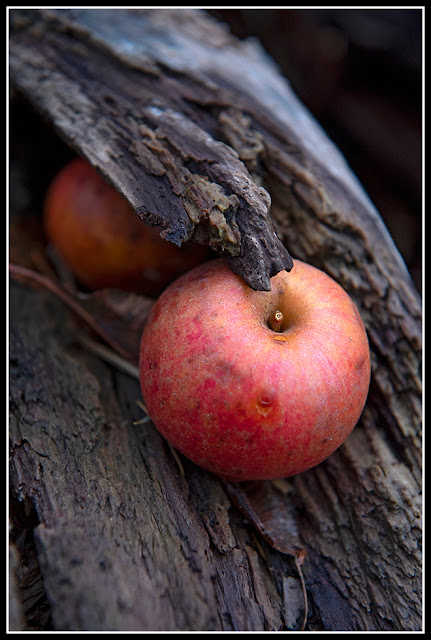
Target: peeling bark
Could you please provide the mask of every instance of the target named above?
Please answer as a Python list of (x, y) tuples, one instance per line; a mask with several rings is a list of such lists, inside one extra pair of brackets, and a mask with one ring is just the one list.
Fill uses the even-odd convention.
[[(211, 79), (211, 70), (204, 69), (211, 51), (229, 65), (229, 53), (240, 60), (235, 50), (238, 43), (227, 33), (195, 11), (185, 11), (179, 22), (177, 12), (90, 10), (11, 11), (12, 20), (10, 68), (12, 81), (55, 126), (68, 143), (89, 160), (125, 197), (144, 221), (159, 228), (162, 237), (179, 245), (191, 239), (207, 245), (226, 256), (232, 268), (254, 288), (270, 290), (269, 279), (279, 271), (293, 267), (291, 257), (275, 234), (269, 213), (270, 198), (267, 192), (255, 183), (235, 150), (219, 138), (218, 117), (236, 98)], [(193, 33), (199, 40), (189, 40)]]

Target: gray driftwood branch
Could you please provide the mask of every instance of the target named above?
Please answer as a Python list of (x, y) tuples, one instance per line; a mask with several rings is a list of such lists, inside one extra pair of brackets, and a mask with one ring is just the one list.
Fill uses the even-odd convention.
[[(225, 29), (208, 29), (206, 19), (197, 12), (84, 10), (37, 10), (25, 12), (12, 12), (11, 79), (53, 123), (65, 140), (102, 172), (127, 199), (146, 223), (160, 228), (162, 237), (179, 245), (190, 239), (207, 245), (225, 255), (232, 267), (254, 288), (269, 289), (269, 278), (282, 269), (291, 269), (292, 262), (288, 252), (276, 235), (270, 217), (270, 198), (267, 191), (253, 180), (246, 165), (255, 162), (264, 149), (259, 131), (254, 129), (252, 119), (236, 104), (235, 77), (229, 78), (229, 68), (246, 77), (255, 60), (245, 55)], [(238, 151), (231, 143), (234, 135), (240, 136)], [(260, 52), (253, 56), (262, 67), (264, 60)]]

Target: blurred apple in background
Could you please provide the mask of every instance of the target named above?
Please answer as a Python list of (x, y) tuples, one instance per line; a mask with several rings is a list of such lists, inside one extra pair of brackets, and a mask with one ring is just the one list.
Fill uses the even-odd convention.
[(59, 172), (50, 185), (44, 204), (44, 227), (47, 237), (81, 284), (92, 290), (108, 287), (122, 289), (157, 297), (163, 289), (182, 273), (199, 264), (209, 257), (209, 251), (206, 247), (192, 243), (179, 247), (161, 238), (158, 232), (141, 221), (131, 206), (116, 189), (107, 183), (92, 165), (82, 158), (76, 158), (71, 161)]
[(331, 277), (311, 266), (296, 259), (291, 273), (283, 271), (271, 278), (271, 292), (252, 290), (218, 258), (194, 269), (168, 287), (156, 302), (142, 335), (140, 351), (140, 380), (144, 401), (155, 426), (175, 448), (199, 465), (230, 481), (282, 478), (302, 472), (324, 460), (346, 439), (359, 419), (367, 397), (370, 379), (370, 357), (367, 336), (358, 311), (350, 297)]

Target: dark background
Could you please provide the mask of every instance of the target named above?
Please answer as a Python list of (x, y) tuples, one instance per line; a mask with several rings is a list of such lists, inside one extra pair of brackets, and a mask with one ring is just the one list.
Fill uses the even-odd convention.
[(214, 9), (207, 12), (229, 25), (232, 32), (240, 38), (256, 36), (266, 50), (277, 63), (301, 101), (306, 105), (344, 155), (382, 216), (409, 269), (418, 290), (422, 291), (422, 229), (423, 225), (422, 196), (422, 28), (423, 14), (421, 9), (278, 9)]

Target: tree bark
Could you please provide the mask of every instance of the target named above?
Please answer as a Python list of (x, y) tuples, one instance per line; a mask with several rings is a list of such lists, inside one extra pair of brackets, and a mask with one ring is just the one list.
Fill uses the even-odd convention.
[[(233, 148), (217, 139), (224, 113), (228, 132), (240, 128), (237, 109), (229, 113), (235, 98), (229, 88), (223, 89), (203, 68), (210, 53), (221, 55), (223, 64), (235, 65), (237, 56), (232, 46), (233, 39), (223, 30), (212, 30), (198, 12), (68, 10), (42, 11), (12, 11), (11, 72), (13, 81), (55, 125), (67, 141), (103, 173), (126, 198), (146, 223), (158, 227), (163, 237), (179, 245), (191, 239), (207, 244), (225, 255), (233, 268), (254, 288), (269, 289), (269, 278), (280, 270), (292, 268), (291, 257), (274, 232), (269, 213), (270, 199), (267, 191), (256, 184)], [(245, 153), (254, 154), (261, 144), (251, 130)]]
[[(357, 304), (368, 332), (372, 357), (372, 382), (363, 417), (346, 442), (326, 461), (310, 471), (278, 483), (229, 486), (172, 451), (150, 423), (140, 424), (139, 383), (85, 351), (77, 340), (77, 325), (60, 301), (45, 292), (10, 284), (10, 474), (12, 539), (11, 625), (60, 630), (261, 630), (300, 629), (304, 615), (304, 599), (293, 547), (307, 551), (302, 567), (307, 596), (309, 630), (421, 630), (421, 301), (381, 218), (342, 158), (256, 42), (238, 41), (202, 11), (171, 10), (13, 10), (10, 46), (11, 82), (54, 126), (69, 146), (89, 159), (128, 199), (145, 222), (159, 226), (164, 237), (180, 244), (191, 237), (216, 249), (253, 288), (267, 288), (270, 276), (291, 264), (288, 252), (321, 268), (342, 284)], [(266, 532), (252, 512), (261, 514), (270, 510)], [(33, 579), (23, 570), (33, 566)]]

